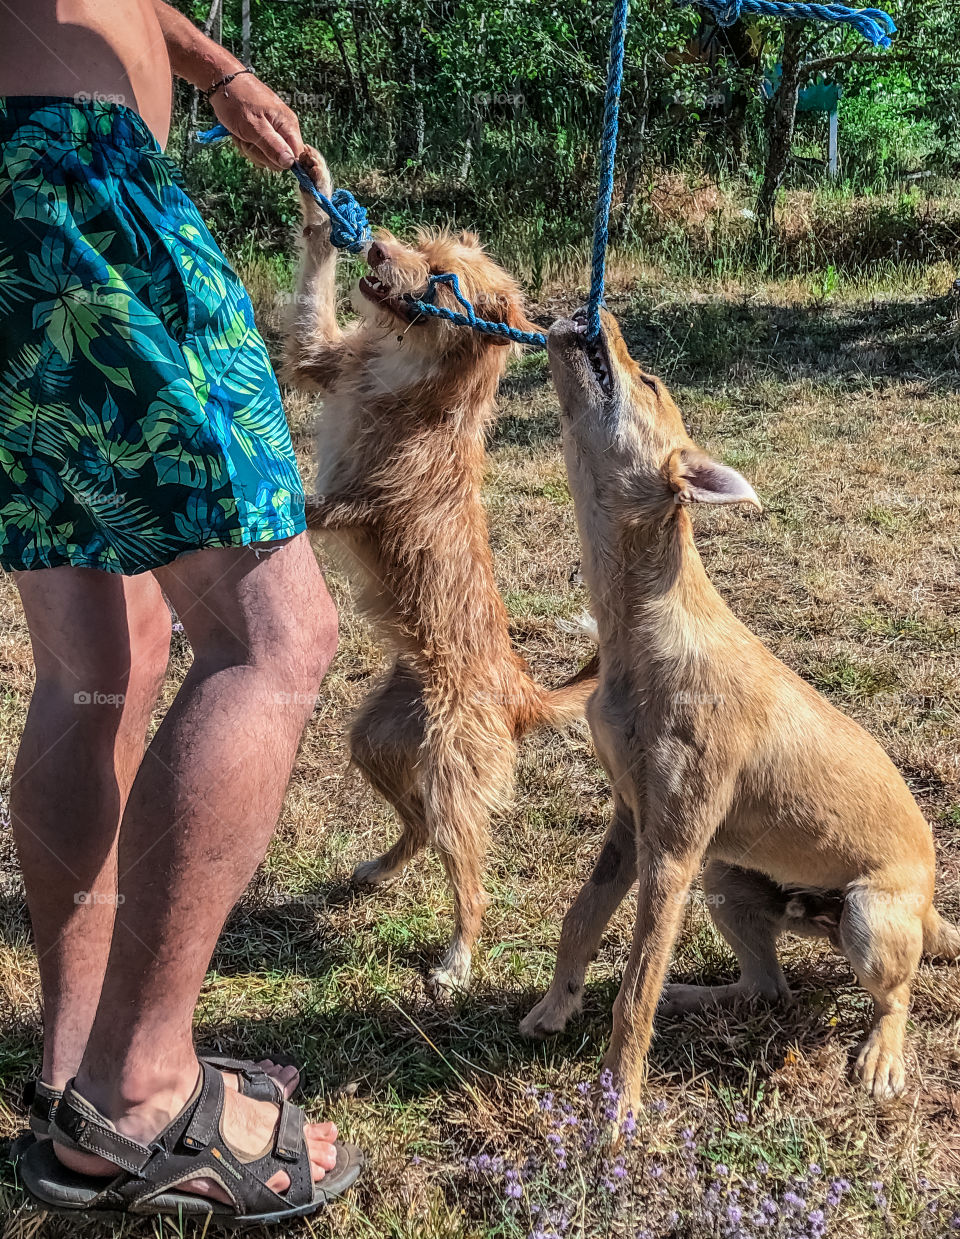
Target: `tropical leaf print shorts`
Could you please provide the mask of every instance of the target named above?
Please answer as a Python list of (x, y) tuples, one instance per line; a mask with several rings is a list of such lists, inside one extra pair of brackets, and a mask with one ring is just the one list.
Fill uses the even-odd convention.
[(189, 550), (275, 541), (305, 529), (303, 491), (276, 380), (247, 295), (181, 185), (179, 175), (136, 112), (116, 104), (41, 97), (0, 97), (0, 565), (13, 571), (71, 564), (131, 575), (161, 566)]

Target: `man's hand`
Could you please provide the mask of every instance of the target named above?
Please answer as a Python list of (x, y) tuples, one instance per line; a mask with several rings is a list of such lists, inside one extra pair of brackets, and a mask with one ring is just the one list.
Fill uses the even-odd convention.
[[(288, 169), (304, 148), (296, 115), (272, 90), (250, 73), (243, 73), (210, 97), (210, 103), (218, 119), (233, 135), (241, 151), (257, 165), (273, 170)], [(244, 69), (242, 63), (201, 31), (183, 14), (162, 0), (153, 0), (154, 9), (166, 44), (173, 72), (204, 92), (221, 79)]]
[(304, 147), (297, 116), (270, 88), (251, 74), (244, 74), (216, 92), (209, 101), (219, 122), (228, 129), (242, 153), (257, 165), (272, 170), (282, 170), (290, 167)]

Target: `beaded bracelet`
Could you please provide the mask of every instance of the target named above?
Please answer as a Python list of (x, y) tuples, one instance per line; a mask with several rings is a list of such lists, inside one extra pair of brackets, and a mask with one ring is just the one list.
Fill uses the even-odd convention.
[(224, 94), (228, 96), (228, 92), (225, 88), (236, 78), (244, 74), (253, 74), (254, 70), (248, 68), (244, 68), (225, 76), (217, 81), (209, 88), (201, 93), (208, 101), (219, 89), (224, 88)]

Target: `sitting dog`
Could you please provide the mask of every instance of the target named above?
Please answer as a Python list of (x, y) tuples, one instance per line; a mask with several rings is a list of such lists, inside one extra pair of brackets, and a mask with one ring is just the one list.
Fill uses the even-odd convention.
[[(294, 386), (324, 393), (323, 409), (317, 431), (318, 497), (308, 504), (308, 525), (333, 535), (359, 588), (359, 605), (396, 653), (392, 669), (364, 703), (350, 728), (350, 756), (374, 788), (393, 805), (404, 830), (389, 852), (356, 868), (354, 880), (372, 885), (392, 879), (429, 841), (442, 857), (454, 894), (456, 931), (439, 969), (431, 975), (434, 988), (464, 988), (469, 981), (472, 951), (486, 902), (483, 874), (490, 816), (508, 803), (519, 738), (539, 725), (561, 725), (583, 716), (585, 701), (595, 686), (596, 663), (553, 692), (538, 686), (511, 645), (506, 609), (496, 587), (481, 492), (486, 432), (493, 419), (495, 394), (509, 354), (506, 340), (420, 315), (410, 301), (425, 294), (430, 273), (456, 272), (462, 290), (486, 318), (534, 331), (524, 316), (521, 294), (514, 280), (485, 254), (474, 235), (422, 234), (411, 248), (382, 232), (366, 253), (369, 273), (359, 281), (356, 326), (343, 333), (336, 322), (335, 251), (329, 242), (329, 220), (309, 194), (302, 194), (303, 240), (294, 319), (286, 347), (286, 375)], [(300, 161), (322, 193), (331, 194), (330, 176), (320, 156), (309, 148)], [(435, 304), (459, 308), (443, 286)]]
[(595, 745), (612, 783), (613, 819), (592, 875), (564, 919), (553, 985), (521, 1025), (527, 1035), (556, 1033), (580, 1006), (585, 973), (609, 918), (638, 876), (639, 896), (633, 944), (614, 1010), (613, 1035), (606, 1062), (622, 1089), (624, 1107), (636, 1106), (654, 1017), (690, 886), (705, 858), (704, 885), (713, 919), (740, 962), (741, 978), (731, 986), (669, 986), (663, 995), (666, 1010), (687, 1011), (746, 998), (777, 1000), (790, 994), (775, 949), (782, 930), (829, 937), (874, 999), (874, 1020), (856, 1064), (864, 1086), (878, 1099), (905, 1089), (903, 1046), (912, 979), (922, 954), (960, 957), (960, 933), (934, 910), (934, 848), (931, 832), (900, 775), (875, 741), (775, 658), (730, 611), (706, 575), (692, 537), (691, 503), (760, 505), (752, 488), (738, 472), (711, 459), (692, 442), (666, 387), (631, 360), (613, 317), (604, 314), (599, 338), (590, 344), (582, 314), (555, 324), (549, 334), (549, 360), (559, 396), (565, 455), (583, 548), (583, 573), (592, 594), (599, 632), (601, 681), (586, 710)]

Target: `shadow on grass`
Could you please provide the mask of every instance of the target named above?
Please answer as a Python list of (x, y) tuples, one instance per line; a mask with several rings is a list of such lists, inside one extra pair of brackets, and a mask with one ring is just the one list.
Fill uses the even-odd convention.
[[(715, 388), (732, 381), (738, 388), (758, 380), (809, 380), (854, 391), (898, 381), (920, 381), (930, 394), (960, 392), (960, 308), (954, 297), (917, 301), (880, 300), (851, 307), (824, 302), (792, 306), (776, 304), (750, 296), (655, 302), (648, 294), (611, 299), (610, 303), (633, 357), (669, 382)], [(535, 448), (559, 441), (559, 420), (554, 406), (524, 414), (510, 413), (500, 417), (490, 433), (489, 446)], [(548, 373), (524, 370), (508, 375), (499, 389), (501, 401), (530, 401), (550, 384)]]
[[(438, 1002), (428, 996), (422, 975), (440, 952), (439, 943), (389, 948), (390, 979), (369, 956), (383, 948), (338, 934), (316, 921), (317, 906), (340, 906), (344, 888), (331, 883), (312, 893), (309, 900), (253, 910), (234, 917), (213, 965), (221, 975), (268, 972), (298, 979), (303, 991), (293, 999), (298, 1010), (271, 1017), (261, 1013), (203, 1026), (200, 1039), (243, 1054), (279, 1054), (303, 1065), (309, 1093), (387, 1096), (406, 1102), (483, 1088), (485, 1079), (530, 1078), (540, 1070), (578, 1064), (588, 1077), (597, 1071), (609, 1039), (618, 981), (613, 979), (587, 984), (583, 1011), (560, 1036), (540, 1043), (520, 1037), (518, 1023), (541, 995), (520, 984), (508, 988), (480, 980), (467, 994)], [(854, 1044), (866, 1024), (868, 1004), (852, 980), (838, 988), (843, 998), (843, 1017), (837, 1020), (837, 994), (816, 971), (792, 977), (798, 996), (790, 1007), (751, 1006), (732, 1011), (658, 1020), (650, 1053), (651, 1071), (685, 1085), (706, 1078), (714, 1090), (735, 1089), (782, 1066), (795, 1045), (807, 1056), (840, 1038)]]
[(752, 377), (803, 378), (838, 381), (848, 388), (868, 388), (878, 380), (921, 379), (934, 391), (953, 392), (960, 390), (960, 320), (954, 298), (907, 301), (884, 300), (848, 307), (826, 303), (794, 306), (769, 303), (752, 296), (659, 304), (644, 296), (613, 305), (632, 355), (665, 378), (709, 386), (721, 381), (734, 369), (738, 384)]

